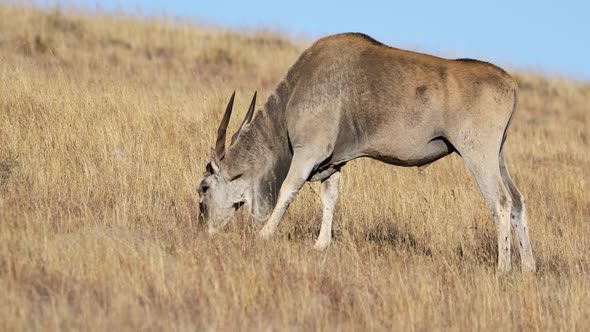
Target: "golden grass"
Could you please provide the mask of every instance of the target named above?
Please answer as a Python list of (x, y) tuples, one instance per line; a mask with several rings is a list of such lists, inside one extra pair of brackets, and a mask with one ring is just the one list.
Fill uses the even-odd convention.
[(264, 101), (305, 46), (268, 32), (242, 34), (156, 20), (66, 13), (0, 5), (0, 273), (0, 330), (283, 330), (365, 330), (473, 330), (584, 330), (590, 326), (590, 238), (589, 155), (590, 85), (550, 79), (523, 73), (514, 74), (521, 87), (520, 103), (508, 137), (508, 162), (517, 184), (527, 198), (529, 222), (539, 272), (533, 275), (519, 273), (517, 252), (513, 256), (514, 274), (497, 278), (495, 235), (490, 215), (471, 175), (458, 156), (447, 157), (420, 173), (416, 168), (398, 168), (367, 160), (354, 161), (345, 166), (335, 218), (334, 242), (325, 254), (311, 249), (320, 226), (321, 212), (317, 184), (307, 184), (289, 210), (277, 237), (265, 243), (256, 238), (260, 224), (255, 224), (243, 210), (222, 234), (208, 238), (196, 221), (196, 184), (202, 173), (221, 113), (232, 90), (238, 89), (233, 129), (239, 123), (256, 88)]

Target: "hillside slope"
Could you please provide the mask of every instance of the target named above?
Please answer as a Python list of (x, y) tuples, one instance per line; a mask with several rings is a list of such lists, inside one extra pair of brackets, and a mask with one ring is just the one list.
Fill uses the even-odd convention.
[[(311, 249), (320, 226), (321, 212), (317, 184), (307, 185), (290, 208), (277, 237), (265, 243), (257, 238), (258, 225), (243, 210), (223, 233), (208, 238), (196, 221), (196, 184), (201, 175), (225, 104), (234, 89), (238, 90), (232, 131), (243, 117), (255, 89), (263, 101), (306, 46), (269, 32), (238, 33), (158, 20), (64, 12), (0, 5), (0, 310), (0, 330), (277, 330), (282, 328), (332, 330), (393, 329), (416, 330), (449, 329), (519, 330), (580, 329), (590, 326), (590, 190), (590, 85), (513, 72), (521, 88), (520, 103), (508, 135), (508, 162), (517, 184), (527, 198), (529, 223), (538, 272), (532, 276), (516, 272), (502, 279), (495, 276), (495, 234), (491, 218), (474, 180), (458, 156), (449, 156), (422, 172), (414, 168), (398, 168), (367, 160), (352, 161), (344, 170), (334, 224), (334, 243), (325, 254)], [(517, 252), (513, 253), (513, 268), (519, 271)]]

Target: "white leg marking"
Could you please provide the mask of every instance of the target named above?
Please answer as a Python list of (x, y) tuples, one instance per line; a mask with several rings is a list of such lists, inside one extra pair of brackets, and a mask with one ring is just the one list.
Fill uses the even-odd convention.
[(325, 250), (330, 244), (334, 208), (338, 197), (338, 186), (341, 173), (338, 171), (333, 174), (321, 183), (320, 194), (323, 209), (322, 222), (320, 232), (314, 247), (317, 250)]
[(510, 209), (512, 205), (512, 200), (507, 188), (505, 187), (498, 165), (498, 160), (489, 159), (482, 161), (475, 161), (468, 158), (464, 158), (468, 167), (474, 175), (482, 193), (492, 213), (497, 233), (498, 255), (498, 273), (502, 274), (511, 270), (511, 261), (510, 214)]
[(510, 218), (512, 226), (517, 235), (519, 252), (520, 253), (522, 270), (525, 271), (536, 271), (536, 263), (532, 251), (532, 247), (530, 243), (526, 214), (526, 207), (524, 198), (512, 180), (507, 167), (504, 147), (503, 145), (501, 152), (500, 169), (503, 181), (509, 191), (512, 198), (512, 205)]
[(523, 271), (528, 271), (532, 272), (536, 271), (536, 263), (533, 255), (529, 237), (526, 215), (525, 204), (523, 199), (518, 206), (513, 202), (511, 214), (511, 221), (513, 228), (516, 232), (519, 243), (519, 250), (521, 258), (521, 264)]
[(287, 175), (280, 189), (276, 205), (267, 222), (260, 232), (259, 234), (262, 238), (267, 239), (274, 234), (281, 220), (289, 205), (295, 197), (300, 188), (302, 187), (315, 165), (315, 160), (299, 156), (295, 153)]

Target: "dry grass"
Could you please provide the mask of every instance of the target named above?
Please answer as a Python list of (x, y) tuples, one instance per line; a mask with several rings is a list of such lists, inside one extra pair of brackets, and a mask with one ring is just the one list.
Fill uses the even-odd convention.
[(238, 90), (234, 128), (244, 114), (252, 92), (257, 88), (264, 100), (305, 45), (295, 44), (269, 32), (241, 34), (167, 22), (52, 12), (2, 5), (0, 9), (0, 326), (0, 330), (265, 330), (269, 329), (370, 330), (472, 330), (584, 330), (590, 326), (590, 236), (589, 157), (590, 85), (516, 73), (521, 89), (520, 105), (508, 137), (508, 161), (516, 181), (527, 198), (530, 229), (539, 268), (534, 276), (515, 272), (504, 278), (495, 277), (494, 227), (474, 180), (458, 156), (448, 157), (422, 172), (361, 160), (350, 163), (344, 170), (336, 216), (333, 245), (323, 254), (311, 249), (320, 225), (321, 211), (316, 184), (307, 185), (291, 207), (277, 237), (266, 243), (257, 239), (257, 225), (243, 211), (219, 237), (207, 238), (196, 221), (195, 186), (202, 172), (225, 103), (233, 88)]

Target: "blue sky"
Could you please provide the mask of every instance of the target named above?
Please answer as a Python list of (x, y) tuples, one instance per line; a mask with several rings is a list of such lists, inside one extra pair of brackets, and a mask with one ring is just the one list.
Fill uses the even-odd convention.
[(236, 29), (269, 28), (312, 39), (328, 34), (351, 31), (364, 32), (389, 45), (450, 57), (467, 57), (483, 59), (510, 68), (538, 71), (579, 79), (590, 80), (590, 1), (547, 1), (543, 0), (533, 1), (504, 0), (492, 1), (367, 1), (323, 1), (317, 0), (279, 1), (261, 1), (257, 0), (237, 1), (220, 0), (210, 1), (128, 1), (106, 0), (93, 2), (75, 1), (73, 3), (97, 5), (104, 9), (121, 9), (134, 13), (140, 7), (142, 13), (149, 15), (181, 16), (200, 22), (231, 27)]

